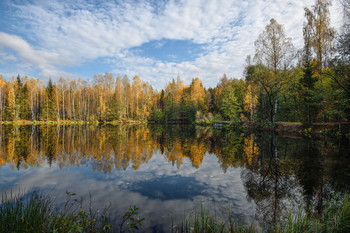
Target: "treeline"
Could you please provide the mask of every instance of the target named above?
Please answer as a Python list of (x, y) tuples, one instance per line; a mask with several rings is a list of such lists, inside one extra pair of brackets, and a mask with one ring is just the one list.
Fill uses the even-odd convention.
[[(91, 83), (86, 81), (66, 79), (61, 77), (58, 82), (54, 83), (50, 80), (46, 86), (41, 80), (26, 77), (22, 78), (18, 75), (16, 79), (13, 77), (9, 82), (0, 77), (0, 121), (15, 121), (20, 120), (43, 121), (98, 121), (102, 122), (107, 121), (126, 121), (133, 120), (142, 121), (153, 120), (158, 122), (179, 121), (185, 121), (194, 122), (196, 114), (202, 113), (207, 114), (210, 106), (208, 100), (214, 103), (211, 99), (211, 90), (206, 90), (203, 86), (202, 82), (197, 78), (192, 80), (192, 82), (189, 86), (185, 86), (180, 78), (169, 83), (165, 90), (158, 91), (153, 89), (149, 84), (144, 82), (137, 76), (133, 77), (132, 81), (126, 76), (122, 77), (120, 76), (114, 77), (109, 73), (96, 75)], [(244, 81), (238, 81), (242, 86), (242, 91), (244, 88)], [(229, 82), (237, 82), (234, 79)]]
[(54, 84), (50, 79), (46, 87), (42, 81), (37, 79), (18, 76), (7, 83), (4, 79), (0, 79), (0, 121), (30, 120), (35, 121), (64, 121), (68, 120), (81, 121), (103, 121), (133, 119), (141, 120), (146, 119), (149, 114), (154, 108), (154, 101), (155, 93), (150, 85), (141, 81), (139, 77), (135, 76), (131, 83), (127, 76), (114, 78), (111, 74), (107, 73), (104, 75), (100, 74), (94, 76), (93, 82), (60, 78), (58, 82)]
[(193, 79), (190, 85), (184, 85), (180, 77), (171, 81), (162, 91), (154, 90), (150, 84), (143, 82), (137, 75), (130, 80), (127, 76), (114, 76), (109, 73), (95, 75), (91, 82), (61, 78), (56, 82), (49, 81), (46, 86), (42, 81), (32, 78), (18, 76), (7, 81), (0, 77), (0, 121), (30, 120), (35, 121), (128, 121), (132, 120), (171, 123), (189, 122), (206, 123), (225, 120), (236, 121), (252, 121), (262, 125), (274, 126), (276, 121), (308, 122), (349, 121), (350, 117), (350, 4), (348, 0), (343, 2), (344, 21), (340, 32), (336, 33), (334, 28), (330, 27), (329, 8), (330, 2), (326, 0), (317, 0), (311, 9), (305, 8), (305, 21), (303, 25), (304, 47), (297, 51), (287, 36), (282, 26), (273, 18), (255, 42), (255, 56), (247, 56), (244, 78), (240, 80), (229, 78), (224, 75), (215, 88), (204, 88), (202, 81), (198, 78)]

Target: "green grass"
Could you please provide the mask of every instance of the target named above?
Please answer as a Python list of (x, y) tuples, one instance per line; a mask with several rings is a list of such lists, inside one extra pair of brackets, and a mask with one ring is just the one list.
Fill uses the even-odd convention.
[(199, 213), (196, 209), (193, 214), (188, 214), (184, 213), (184, 218), (181, 223), (176, 224), (172, 223), (172, 232), (180, 233), (219, 233), (230, 232), (234, 233), (257, 232), (255, 228), (251, 225), (245, 225), (235, 222), (231, 219), (230, 212), (228, 212), (228, 219), (229, 220), (225, 221), (217, 216), (215, 211), (214, 214), (212, 214), (205, 210), (205, 206), (202, 204)]
[(119, 226), (112, 226), (110, 222), (109, 211), (112, 203), (102, 210), (94, 210), (91, 201), (92, 196), (90, 194), (90, 205), (88, 211), (83, 210), (82, 206), (83, 202), (83, 198), (73, 198), (76, 194), (67, 192), (67, 199), (62, 209), (60, 210), (55, 209), (53, 203), (55, 199), (51, 196), (42, 194), (34, 191), (27, 199), (21, 195), (3, 194), (0, 206), (0, 232), (5, 233), (29, 233), (50, 232), (54, 233), (63, 232), (72, 232), (70, 233), (81, 232), (93, 233), (102, 232), (128, 232), (131, 230), (137, 230), (142, 224), (143, 218), (137, 217), (138, 209), (134, 206), (129, 208), (124, 215)]
[(0, 232), (42, 232), (47, 230), (47, 223), (50, 221), (51, 211), (50, 207), (53, 200), (48, 197), (41, 196), (37, 198), (35, 195), (31, 196), (28, 201), (23, 201), (23, 199), (18, 197), (8, 196), (5, 193), (2, 197), (2, 203), (0, 209)]
[[(54, 209), (54, 198), (50, 195), (45, 195), (38, 192), (34, 192), (27, 195), (2, 194), (0, 208), (0, 232), (65, 232), (87, 232), (91, 233), (100, 232), (124, 232), (137, 231), (142, 224), (143, 218), (138, 216), (138, 209), (134, 206), (129, 208), (124, 214), (119, 225), (112, 224), (109, 217), (111, 204), (102, 210), (93, 210), (91, 202), (92, 197), (90, 194), (90, 205), (87, 211), (83, 210), (82, 205), (83, 201), (82, 198), (75, 198), (75, 194), (67, 192), (67, 199), (64, 206), (60, 210)], [(322, 214), (318, 216), (314, 215), (310, 212), (305, 212), (301, 209), (296, 215), (290, 214), (288, 220), (280, 222), (270, 228), (269, 232), (282, 233), (307, 232), (350, 232), (350, 204), (348, 196), (345, 196), (339, 200), (334, 199), (327, 203)], [(216, 212), (212, 213), (206, 211), (204, 205), (201, 205), (200, 211), (195, 210), (192, 214), (184, 213), (183, 219), (178, 223), (172, 222), (168, 232), (201, 233), (224, 232), (238, 233), (249, 232), (260, 232), (252, 225), (246, 225), (233, 221), (228, 211), (227, 220), (224, 220), (216, 215)]]
[[(270, 228), (269, 232), (280, 233), (300, 233), (304, 232), (315, 233), (320, 232), (324, 233), (329, 232), (343, 232), (345, 233), (350, 232), (350, 204), (348, 196), (344, 196), (341, 200), (337, 200), (333, 199), (327, 203), (321, 216), (312, 215), (310, 211), (306, 213), (301, 210), (295, 215), (291, 214), (286, 222), (281, 220), (280, 222)], [(184, 219), (180, 223), (175, 225), (172, 222), (172, 232), (198, 233), (228, 232), (232, 233), (255, 232), (260, 232), (252, 225), (243, 225), (231, 220), (230, 214), (228, 214), (228, 220), (224, 221), (223, 219), (217, 217), (215, 212), (213, 214), (206, 212), (202, 204), (200, 212), (196, 211), (192, 215), (184, 213)]]
[(323, 214), (319, 217), (312, 216), (311, 212), (304, 213), (300, 210), (294, 217), (291, 213), (287, 222), (283, 224), (277, 224), (272, 230), (272, 232), (284, 232), (288, 233), (297, 232), (342, 232), (350, 232), (350, 204), (348, 196), (344, 196), (341, 200), (337, 200), (333, 199), (328, 203), (324, 209)]
[(44, 196), (34, 193), (36, 194), (31, 195), (27, 201), (24, 200), (18, 196), (3, 194), (0, 209), (0, 232), (45, 232), (48, 230), (49, 226), (52, 221), (52, 199), (48, 196)]

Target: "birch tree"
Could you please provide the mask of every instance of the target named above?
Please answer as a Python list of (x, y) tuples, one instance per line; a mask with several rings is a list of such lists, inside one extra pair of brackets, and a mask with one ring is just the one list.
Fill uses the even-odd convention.
[(260, 34), (258, 38), (255, 42), (255, 48), (256, 52), (255, 57), (259, 64), (261, 64), (266, 67), (270, 70), (270, 78), (273, 83), (274, 89), (271, 93), (272, 95), (269, 101), (271, 108), (270, 120), (274, 128), (275, 126), (277, 112), (278, 100), (278, 93), (281, 85), (283, 81), (283, 72), (290, 66), (293, 56), (293, 46), (290, 38), (286, 36), (283, 26), (277, 23), (276, 19), (271, 19), (269, 24), (266, 27), (264, 31)]
[(311, 45), (316, 56), (318, 64), (317, 67), (317, 72), (321, 73), (322, 69), (325, 67), (327, 60), (332, 48), (332, 44), (335, 34), (335, 29), (330, 26), (330, 16), (329, 7), (331, 4), (329, 0), (316, 0), (315, 5), (313, 5), (311, 9), (305, 7), (305, 16), (308, 23), (303, 28), (307, 27), (310, 32)]

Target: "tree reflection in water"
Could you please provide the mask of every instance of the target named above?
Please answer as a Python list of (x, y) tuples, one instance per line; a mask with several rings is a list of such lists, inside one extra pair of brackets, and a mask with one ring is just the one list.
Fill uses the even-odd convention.
[(241, 178), (246, 189), (248, 200), (256, 202), (256, 218), (259, 223), (266, 228), (281, 218), (288, 216), (290, 210), (301, 206), (306, 210), (310, 210), (315, 214), (319, 214), (327, 198), (334, 195), (349, 192), (350, 180), (350, 149), (348, 140), (331, 140), (325, 137), (317, 139), (295, 138), (280, 137), (272, 133), (254, 134), (243, 134), (237, 131), (227, 130), (214, 130), (206, 128), (187, 126), (166, 127), (154, 125), (148, 126), (88, 126), (84, 125), (62, 126), (20, 126), (0, 125), (0, 167), (5, 165), (13, 169), (25, 169), (42, 165), (46, 163), (50, 166), (56, 164), (62, 169), (66, 169), (83, 166), (90, 167), (93, 171), (109, 173), (114, 169), (119, 170), (133, 169), (137, 170), (154, 156), (162, 156), (174, 166), (180, 169), (185, 159), (190, 161), (194, 168), (200, 167), (206, 154), (215, 154), (224, 173), (230, 167), (241, 168)]
[(250, 135), (250, 139), (245, 144), (245, 150), (247, 158), (246, 169), (242, 171), (241, 177), (247, 189), (248, 199), (253, 199), (257, 205), (256, 214), (256, 218), (266, 230), (270, 226), (280, 220), (285, 221), (291, 211), (296, 210), (301, 207), (306, 211), (309, 210), (314, 214), (319, 215), (324, 206), (324, 200), (345, 192), (349, 192), (350, 177), (349, 174), (349, 141), (337, 142), (332, 142), (328, 141), (324, 138), (320, 140), (315, 140), (300, 138), (285, 138), (279, 137), (274, 134), (263, 134), (258, 136)]

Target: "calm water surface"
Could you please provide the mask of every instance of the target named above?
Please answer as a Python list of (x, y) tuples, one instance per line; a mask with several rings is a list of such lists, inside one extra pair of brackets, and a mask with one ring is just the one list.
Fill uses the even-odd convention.
[(0, 129), (0, 193), (24, 191), (28, 193), (38, 190), (55, 194), (57, 207), (63, 205), (66, 199), (66, 191), (73, 192), (85, 199), (87, 204), (90, 193), (95, 207), (101, 209), (111, 201), (113, 217), (117, 219), (131, 206), (136, 205), (139, 209), (139, 215), (146, 217), (142, 227), (143, 232), (171, 232), (171, 224), (182, 221), (184, 211), (191, 213), (204, 203), (206, 210), (216, 210), (216, 214), (226, 217), (229, 210), (231, 217), (240, 222), (251, 223), (265, 230), (279, 218), (285, 216), (294, 209), (300, 207), (318, 212), (330, 196), (350, 192), (350, 141), (325, 138), (311, 139), (292, 137), (282, 137), (271, 134), (244, 134), (232, 131), (190, 127), (128, 126), (6, 126), (2, 125)]

